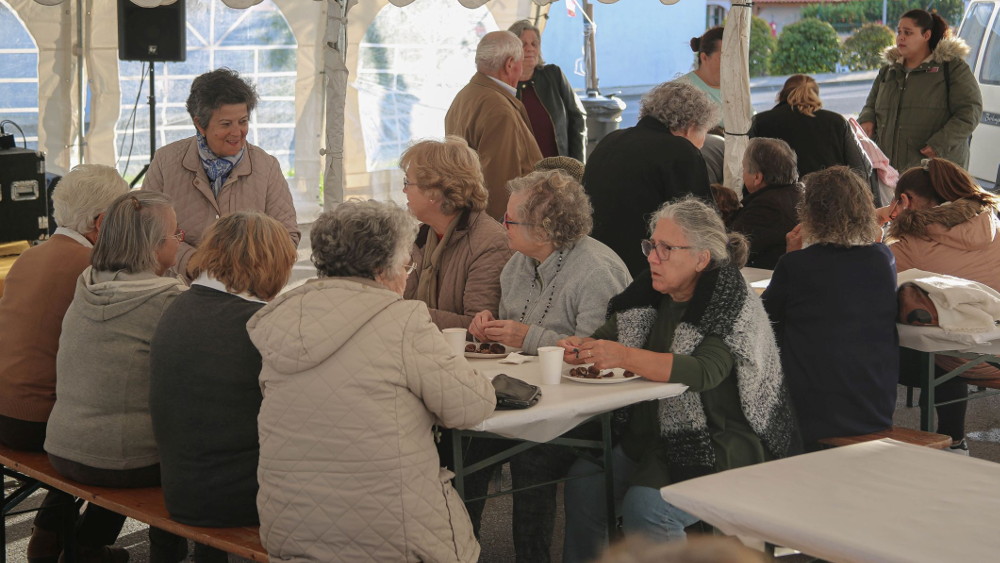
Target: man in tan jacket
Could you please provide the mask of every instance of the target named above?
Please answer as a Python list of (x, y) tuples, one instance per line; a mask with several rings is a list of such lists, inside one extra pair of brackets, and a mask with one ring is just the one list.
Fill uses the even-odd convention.
[(508, 197), (505, 184), (510, 180), (530, 172), (542, 156), (533, 135), (525, 108), (516, 97), (516, 85), (521, 73), (523, 54), (520, 39), (508, 31), (497, 31), (486, 34), (478, 45), (475, 58), (477, 71), (468, 84), (456, 96), (445, 117), (445, 134), (462, 136), (479, 155), (489, 196), (487, 212), (498, 221), (503, 219)]

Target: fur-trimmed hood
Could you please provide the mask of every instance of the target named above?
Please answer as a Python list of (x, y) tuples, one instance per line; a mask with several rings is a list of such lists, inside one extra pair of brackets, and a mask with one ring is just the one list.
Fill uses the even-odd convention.
[(925, 209), (903, 211), (894, 221), (889, 234), (894, 238), (916, 237), (937, 242), (943, 245), (964, 251), (983, 249), (993, 243), (997, 236), (997, 223), (994, 219), (995, 208), (970, 199), (962, 199)]
[[(934, 51), (931, 54), (929, 62), (934, 63), (941, 63), (964, 59), (969, 54), (970, 50), (969, 46), (961, 38), (955, 37), (946, 37), (941, 39)], [(898, 47), (893, 45), (883, 50), (883, 58), (886, 63), (891, 64), (896, 64), (901, 62), (901, 57)]]

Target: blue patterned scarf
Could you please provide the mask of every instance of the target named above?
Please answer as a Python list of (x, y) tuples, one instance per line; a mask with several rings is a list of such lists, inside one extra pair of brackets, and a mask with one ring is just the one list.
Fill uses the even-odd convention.
[(238, 154), (230, 157), (220, 157), (214, 154), (208, 146), (206, 139), (200, 131), (196, 131), (198, 151), (203, 167), (210, 182), (213, 194), (217, 197), (223, 185), (231, 172), (240, 161), (245, 153), (246, 149), (245, 144)]

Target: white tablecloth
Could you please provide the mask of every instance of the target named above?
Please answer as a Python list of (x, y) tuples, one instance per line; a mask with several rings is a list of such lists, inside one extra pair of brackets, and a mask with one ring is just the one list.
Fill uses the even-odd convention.
[(524, 410), (498, 410), (482, 423), (471, 429), (494, 433), (501, 436), (537, 442), (547, 442), (574, 428), (591, 417), (631, 404), (648, 400), (661, 399), (681, 394), (687, 387), (680, 384), (652, 382), (638, 377), (633, 381), (611, 384), (588, 384), (565, 380), (557, 385), (542, 385), (540, 364), (536, 356), (529, 361), (519, 365), (500, 364), (497, 360), (469, 360), (471, 364), (485, 376), (490, 377), (503, 373), (541, 387), (543, 396), (536, 405)]
[(995, 330), (990, 332), (974, 334), (954, 333), (945, 331), (939, 327), (925, 327), (897, 324), (900, 346), (924, 352), (955, 351), (994, 354), (1000, 354), (1000, 330)]
[(830, 561), (899, 562), (983, 562), (1000, 560), (1000, 537), (996, 519), (1000, 512), (1000, 464), (883, 439), (731, 470), (662, 488), (663, 498), (727, 533), (748, 536), (796, 549)]

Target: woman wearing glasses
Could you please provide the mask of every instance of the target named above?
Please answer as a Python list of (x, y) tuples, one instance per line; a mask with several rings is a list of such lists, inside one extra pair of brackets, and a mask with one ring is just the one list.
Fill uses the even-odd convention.
[(610, 248), (588, 236), (592, 227), (592, 206), (581, 185), (560, 170), (533, 173), (508, 182), (510, 197), (503, 221), (509, 247), (515, 252), (500, 276), (501, 294), (499, 318), (487, 309), (477, 313), (469, 331), (484, 343), (494, 341), (509, 346), (522, 348), (529, 354), (537, 353), (537, 347), (554, 345), (559, 339), (574, 335), (588, 335), (603, 323), (608, 300), (624, 289), (632, 279), (622, 261)]
[(402, 155), (400, 165), (405, 174), (403, 191), (407, 198), (408, 210), (422, 223), (410, 254), (415, 270), (407, 280), (403, 298), (420, 300), (427, 304), (433, 322), (440, 328), (459, 327), (467, 329), (475, 314), (483, 310), (497, 313), (500, 296), (500, 273), (512, 253), (505, 244), (504, 231), (500, 224), (485, 212), (488, 197), (478, 156), (461, 137), (449, 136), (443, 141), (425, 140), (410, 146)]
[[(614, 457), (614, 478), (626, 535), (640, 533), (660, 542), (685, 538), (684, 528), (698, 519), (663, 501), (658, 489), (671, 483), (724, 470), (787, 456), (793, 441), (794, 423), (775, 339), (760, 300), (738, 272), (747, 257), (747, 242), (742, 235), (727, 232), (715, 210), (691, 196), (662, 206), (649, 223), (651, 238), (641, 244), (650, 268), (609, 303), (610, 319), (589, 338), (571, 337), (561, 341), (567, 363), (593, 363), (600, 369), (621, 367), (649, 380), (687, 384), (690, 391), (674, 398), (631, 405)], [(594, 464), (582, 459), (574, 463), (569, 475), (582, 477), (565, 483), (566, 521), (565, 561), (593, 561), (606, 542), (606, 514), (600, 476)]]
[[(581, 185), (561, 170), (538, 171), (507, 183), (510, 195), (504, 220), (509, 247), (516, 252), (504, 268), (500, 278), (502, 293), (499, 319), (489, 311), (479, 312), (469, 330), (483, 342), (494, 341), (522, 349), (534, 355), (540, 346), (553, 346), (558, 340), (574, 335), (589, 335), (604, 322), (608, 301), (626, 287), (631, 280), (627, 267), (610, 248), (588, 236), (592, 225), (591, 204)], [(519, 561), (548, 561), (556, 504), (554, 484), (514, 494), (513, 528), (515, 549)], [(564, 448), (539, 446), (516, 456), (511, 460), (512, 479), (516, 488), (553, 480), (563, 476), (575, 457)], [(473, 479), (466, 481), (470, 497), (475, 492), (485, 492), (486, 482)], [(475, 518), (483, 503), (474, 503), (469, 507)]]
[(261, 353), (263, 364), (259, 380), (263, 394), (259, 417), (259, 508), (261, 541), (273, 560), (348, 561), (476, 561), (480, 552), (464, 505), (449, 482), (453, 474), (441, 467), (431, 428), (437, 422), (452, 428), (470, 428), (493, 413), (496, 395), (489, 381), (474, 371), (465, 358), (455, 354), (431, 320), (424, 303), (402, 299), (412, 244), (417, 231), (416, 221), (396, 204), (368, 201), (343, 203), (320, 216), (311, 229), (312, 256), (319, 278), (277, 297), (252, 317), (247, 325), (251, 340)]
[[(183, 235), (177, 228), (177, 219), (169, 197), (160, 193), (140, 190), (123, 194), (109, 205), (91, 256), (91, 264), (78, 278), (74, 297), (64, 317), (56, 360), (56, 400), (48, 421), (44, 447), (55, 470), (66, 477), (89, 485), (120, 488), (148, 487), (160, 485), (159, 451), (153, 434), (149, 403), (150, 385), (149, 343), (163, 312), (185, 288), (177, 278), (161, 277), (174, 264)], [(91, 505), (77, 524), (78, 556), (81, 561), (127, 561), (128, 553), (112, 547), (125, 520), (125, 516)], [(151, 556), (153, 561), (179, 561), (185, 557), (187, 541), (155, 528), (149, 530)]]

